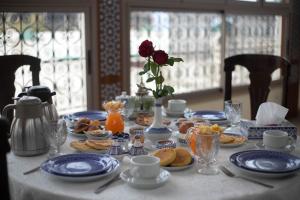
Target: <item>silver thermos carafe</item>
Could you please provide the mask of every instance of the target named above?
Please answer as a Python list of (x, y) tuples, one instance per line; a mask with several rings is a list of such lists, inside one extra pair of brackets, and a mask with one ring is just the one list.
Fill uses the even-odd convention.
[(43, 112), (45, 116), (49, 122), (54, 121), (58, 121), (59, 118), (58, 115), (55, 105), (53, 104), (52, 97), (53, 96), (57, 93), (55, 92), (51, 92), (51, 90), (46, 86), (36, 85), (38, 86), (34, 86), (28, 87), (26, 92), (23, 92), (18, 95), (18, 97), (21, 97), (25, 95), (28, 96), (34, 96), (40, 98), (42, 102), (48, 102), (48, 104), (47, 105), (43, 107)]
[(10, 104), (4, 107), (2, 115), (6, 117), (9, 109), (15, 109), (15, 115), (11, 125), (10, 133), (11, 135), (11, 148), (15, 155), (22, 156), (32, 156), (42, 154), (48, 152), (49, 148), (49, 142), (48, 138), (51, 130), (48, 122), (43, 112), (43, 108), (49, 104), (46, 102), (42, 103), (40, 99), (36, 97), (30, 96), (23, 96), (14, 104)]

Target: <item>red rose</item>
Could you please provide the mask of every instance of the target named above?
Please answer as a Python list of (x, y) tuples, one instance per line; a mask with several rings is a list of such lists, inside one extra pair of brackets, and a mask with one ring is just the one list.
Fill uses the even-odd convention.
[(148, 40), (144, 40), (146, 41), (143, 41), (139, 47), (139, 55), (143, 57), (148, 57), (152, 55), (154, 51), (154, 48), (152, 42)]
[(153, 57), (154, 62), (155, 62), (160, 65), (166, 64), (168, 60), (168, 55), (169, 54), (165, 53), (166, 52), (162, 50), (158, 50), (154, 52)]

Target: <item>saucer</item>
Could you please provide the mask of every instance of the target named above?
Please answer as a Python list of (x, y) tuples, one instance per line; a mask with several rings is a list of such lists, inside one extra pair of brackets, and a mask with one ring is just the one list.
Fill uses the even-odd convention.
[(170, 117), (183, 117), (184, 115), (184, 111), (180, 112), (175, 112), (170, 110), (166, 108), (164, 109), (167, 116)]
[(167, 170), (162, 169), (161, 168), (160, 173), (156, 178), (150, 179), (139, 179), (135, 178), (130, 174), (130, 170), (128, 169), (127, 169), (120, 174), (121, 179), (132, 187), (139, 189), (153, 189), (157, 188), (161, 186), (168, 180), (171, 175)]
[(255, 145), (258, 149), (265, 150), (269, 150), (283, 152), (292, 152), (295, 148), (294, 146), (290, 145), (288, 145), (283, 148), (277, 149), (273, 148), (269, 148), (267, 149), (263, 143), (263, 141), (260, 141), (255, 144)]

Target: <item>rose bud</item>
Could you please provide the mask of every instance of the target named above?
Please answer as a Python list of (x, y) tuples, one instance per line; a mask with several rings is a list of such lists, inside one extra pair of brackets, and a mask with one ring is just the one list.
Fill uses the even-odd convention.
[(155, 62), (160, 65), (166, 64), (168, 60), (168, 55), (169, 54), (165, 53), (166, 52), (162, 50), (158, 50), (154, 52), (153, 57), (154, 62)]
[(143, 41), (139, 47), (139, 55), (143, 57), (148, 57), (152, 55), (154, 51), (154, 48), (152, 42), (148, 40), (144, 40), (146, 41)]

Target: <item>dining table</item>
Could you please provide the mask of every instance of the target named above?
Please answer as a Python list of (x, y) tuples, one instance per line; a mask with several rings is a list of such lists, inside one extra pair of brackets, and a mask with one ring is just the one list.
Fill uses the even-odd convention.
[[(98, 195), (94, 193), (95, 189), (113, 178), (114, 175), (91, 182), (69, 182), (60, 180), (47, 174), (41, 170), (25, 175), (22, 173), (38, 166), (47, 159), (47, 154), (31, 157), (21, 157), (14, 155), (11, 151), (8, 155), (9, 182), (11, 198), (17, 200), (90, 200), (94, 199), (117, 200), (148, 200), (152, 199), (159, 200), (179, 200), (183, 199), (196, 200), (262, 200), (276, 200), (299, 199), (300, 191), (300, 174), (299, 172), (291, 176), (279, 178), (273, 178), (251, 177), (263, 182), (274, 186), (274, 188), (268, 188), (242, 179), (229, 177), (220, 171), (217, 175), (205, 175), (197, 173), (196, 166), (180, 171), (170, 171), (171, 175), (168, 181), (160, 187), (155, 189), (139, 189), (133, 188), (121, 180), (114, 182)], [(255, 145), (259, 140), (249, 140), (244, 144), (237, 147), (220, 148), (217, 157), (217, 165), (223, 165), (238, 175), (249, 176), (244, 174), (229, 162), (229, 158), (233, 153), (245, 150), (256, 149)], [(73, 136), (68, 135), (66, 142), (61, 148), (61, 152), (65, 154), (72, 153), (77, 152), (69, 146), (70, 142), (79, 139)], [(129, 157), (126, 156), (120, 159), (121, 166), (119, 170), (123, 171), (130, 168)], [(172, 139), (176, 141), (178, 146), (188, 147), (178, 143), (176, 133), (175, 119), (171, 118), (172, 123), (171, 126), (174, 130)], [(300, 144), (298, 139), (295, 149), (291, 154), (300, 156)], [(125, 127), (125, 132), (135, 124), (132, 122)]]

